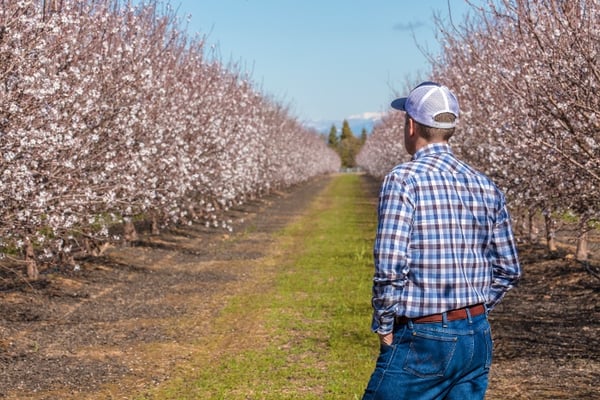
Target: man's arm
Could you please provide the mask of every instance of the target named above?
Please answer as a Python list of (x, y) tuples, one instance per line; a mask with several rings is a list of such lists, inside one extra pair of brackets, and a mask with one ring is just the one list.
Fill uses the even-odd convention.
[(505, 204), (501, 210), (493, 232), (493, 253), (494, 259), (492, 260), (493, 274), (493, 278), (490, 293), (490, 301), (488, 305), (491, 309), (500, 302), (506, 293), (516, 285), (521, 276), (521, 268), (518, 259), (517, 251), (514, 237), (512, 229), (510, 216)]
[(392, 174), (386, 177), (380, 193), (378, 211), (378, 225), (374, 249), (374, 257), (375, 271), (373, 281), (373, 291), (372, 304), (374, 311), (373, 315), (372, 330), (383, 336), (392, 332), (397, 308), (403, 288), (406, 282), (409, 269), (407, 262), (407, 255), (409, 238), (414, 210), (414, 205), (406, 185), (402, 182), (397, 182), (397, 177)]

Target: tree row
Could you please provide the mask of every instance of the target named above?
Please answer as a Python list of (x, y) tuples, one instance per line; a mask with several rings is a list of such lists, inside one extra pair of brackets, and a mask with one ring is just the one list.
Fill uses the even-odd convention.
[[(228, 222), (220, 220), (220, 211), (277, 188), (293, 185), (316, 176), (338, 170), (341, 159), (316, 132), (304, 128), (283, 105), (260, 93), (235, 64), (224, 65), (205, 44), (205, 37), (190, 37), (168, 5), (161, 12), (156, 1), (137, 6), (115, 0), (72, 0), (54, 1), (23, 0), (0, 3), (0, 192), (0, 249), (4, 258), (27, 265), (30, 278), (36, 278), (40, 265), (72, 261), (75, 254), (94, 254), (101, 243), (135, 235), (132, 223), (137, 217), (151, 220), (155, 229), (174, 223), (202, 223), (227, 227)], [(115, 235), (114, 226), (122, 224), (127, 228)]]
[[(544, 219), (548, 246), (554, 251), (555, 230), (560, 221), (575, 218), (579, 221), (577, 258), (583, 260), (588, 256), (587, 235), (600, 221), (600, 67), (600, 3), (596, 0), (503, 0), (489, 3), (484, 7), (471, 5), (471, 12), (461, 21), (443, 21), (437, 17), (438, 38), (443, 48), (441, 56), (431, 56), (432, 71), (430, 79), (445, 83), (457, 94), (461, 107), (460, 125), (452, 143), (453, 149), (457, 154), (489, 175), (504, 189), (518, 219), (525, 223), (530, 235), (534, 234), (534, 219)], [(359, 156), (359, 162), (370, 173), (380, 177), (395, 164), (402, 161), (402, 113), (392, 113), (375, 129)]]

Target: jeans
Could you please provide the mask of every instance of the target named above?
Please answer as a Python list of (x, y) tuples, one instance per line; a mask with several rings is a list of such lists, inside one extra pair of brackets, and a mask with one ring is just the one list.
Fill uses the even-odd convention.
[(460, 320), (435, 323), (418, 324), (411, 322), (395, 327), (392, 345), (381, 344), (380, 352), (375, 369), (364, 393), (363, 400), (394, 400), (413, 399), (426, 400), (431, 399), (460, 400), (484, 399), (488, 381), (488, 375), (492, 360), (493, 346), (490, 327), (486, 313), (478, 316)]

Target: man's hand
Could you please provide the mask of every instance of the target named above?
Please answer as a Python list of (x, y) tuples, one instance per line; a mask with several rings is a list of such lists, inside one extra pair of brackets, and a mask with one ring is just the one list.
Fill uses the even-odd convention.
[(393, 338), (393, 333), (389, 332), (391, 333), (385, 334), (378, 334), (381, 343), (386, 345), (389, 346), (392, 344)]

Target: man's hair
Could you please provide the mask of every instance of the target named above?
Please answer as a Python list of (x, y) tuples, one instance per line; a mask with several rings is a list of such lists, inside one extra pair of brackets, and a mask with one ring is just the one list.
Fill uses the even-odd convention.
[[(419, 135), (428, 141), (437, 140), (442, 140), (446, 141), (451, 138), (454, 133), (455, 128), (446, 129), (429, 127), (421, 124), (413, 120), (418, 127), (418, 131)], [(450, 113), (442, 113), (433, 118), (436, 122), (454, 122), (456, 118), (454, 114)]]

